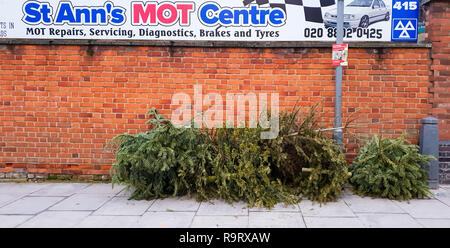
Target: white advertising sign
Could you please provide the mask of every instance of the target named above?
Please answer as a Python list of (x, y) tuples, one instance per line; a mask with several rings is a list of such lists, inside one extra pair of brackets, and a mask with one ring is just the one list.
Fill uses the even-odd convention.
[[(0, 0), (0, 39), (72, 39), (113, 40), (159, 40), (220, 41), (336, 41), (336, 0), (215, 0), (145, 1), (109, 0)], [(345, 0), (345, 13), (344, 17), (345, 41), (417, 41), (418, 0)]]

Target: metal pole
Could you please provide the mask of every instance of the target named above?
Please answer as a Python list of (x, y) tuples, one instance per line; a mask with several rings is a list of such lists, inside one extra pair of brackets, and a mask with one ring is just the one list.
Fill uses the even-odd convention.
[[(343, 70), (342, 66), (337, 66), (335, 76), (336, 76), (335, 93), (335, 106), (334, 127), (338, 129), (334, 129), (333, 137), (338, 143), (343, 144), (343, 132), (341, 128), (341, 120), (342, 86), (342, 74)], [(343, 44), (344, 24), (343, 26), (344, 20), (344, 0), (338, 0), (337, 7), (337, 44)]]

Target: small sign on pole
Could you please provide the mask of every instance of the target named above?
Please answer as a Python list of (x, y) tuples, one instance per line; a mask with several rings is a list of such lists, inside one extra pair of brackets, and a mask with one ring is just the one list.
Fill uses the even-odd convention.
[(332, 49), (332, 65), (335, 66), (347, 66), (348, 64), (348, 44), (333, 44)]

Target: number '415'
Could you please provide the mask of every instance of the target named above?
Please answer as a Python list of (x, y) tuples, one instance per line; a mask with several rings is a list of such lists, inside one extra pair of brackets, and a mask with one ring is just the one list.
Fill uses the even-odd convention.
[(416, 10), (418, 6), (416, 1), (403, 2), (403, 3), (400, 1), (396, 1), (393, 7), (393, 8), (398, 10), (402, 10), (404, 8), (406, 10)]

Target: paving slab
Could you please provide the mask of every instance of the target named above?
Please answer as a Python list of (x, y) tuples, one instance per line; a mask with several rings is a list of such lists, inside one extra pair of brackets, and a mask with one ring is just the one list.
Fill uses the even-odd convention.
[(450, 197), (436, 197), (436, 199), (448, 206), (450, 207)]
[(50, 184), (42, 183), (0, 183), (0, 194), (23, 194), (25, 195), (30, 194), (43, 188), (49, 185)]
[(109, 201), (100, 208), (93, 213), (93, 215), (117, 215), (138, 216), (143, 215), (150, 207), (154, 201), (149, 201), (143, 200), (139, 201), (135, 200), (130, 200), (126, 197), (115, 197)]
[(33, 215), (0, 215), (0, 228), (12, 228), (16, 227), (24, 222), (29, 219), (33, 217)]
[(139, 220), (139, 226), (143, 228), (188, 228), (191, 224), (195, 214), (195, 212), (146, 212)]
[(0, 194), (0, 207), (4, 206), (17, 200), (25, 196), (24, 194)]
[(0, 183), (0, 227), (103, 227), (107, 228), (122, 227), (148, 227), (152, 228), (167, 227), (188, 227), (209, 228), (219, 227), (228, 228), (253, 227), (257, 228), (312, 227), (332, 228), (359, 227), (384, 227), (389, 228), (410, 227), (450, 228), (450, 187), (442, 187), (432, 191), (435, 197), (431, 199), (411, 200), (410, 203), (380, 199), (363, 198), (346, 191), (339, 201), (320, 205), (307, 200), (295, 205), (277, 204), (273, 209), (259, 208), (248, 208), (247, 204), (243, 202), (229, 204), (222, 200), (198, 203), (193, 198), (183, 197), (176, 197), (147, 201), (128, 200), (132, 190), (126, 190), (124, 185), (118, 185), (113, 189), (110, 184), (60, 183)]
[(362, 223), (367, 227), (372, 228), (420, 228), (423, 226), (408, 214), (372, 214), (360, 213), (362, 214), (357, 214)]
[(364, 228), (364, 226), (360, 219), (351, 217), (350, 218), (340, 217), (304, 217), (304, 222), (305, 220), (306, 227), (311, 228)]
[(448, 206), (450, 206), (450, 190), (444, 190), (442, 191), (436, 192), (434, 195), (435, 198)]
[(89, 211), (45, 211), (35, 216), (19, 226), (19, 228), (71, 228), (80, 222), (85, 218), (92, 212)]
[(300, 212), (294, 213), (296, 212), (249, 212), (249, 227), (252, 228), (304, 228), (305, 226), (302, 216)]
[(450, 228), (450, 219), (416, 219), (416, 221), (420, 223), (423, 226), (427, 228)]
[(126, 188), (126, 186), (122, 185), (114, 185), (114, 188), (111, 183), (107, 183), (109, 184), (93, 184), (89, 185), (83, 189), (78, 192), (80, 194), (101, 194), (116, 195)]
[(377, 198), (375, 199), (368, 197), (362, 197), (355, 195), (346, 197), (343, 199), (352, 211), (356, 213), (404, 213), (406, 212), (389, 199), (381, 199)]
[(63, 197), (24, 197), (20, 199), (11, 203), (0, 208), (0, 214), (36, 214), (47, 209), (55, 204), (60, 201), (64, 199)]
[(71, 211), (69, 210), (82, 211), (93, 211), (98, 209), (113, 197), (112, 195), (98, 194), (76, 194), (71, 196), (50, 208), (50, 210)]
[(252, 212), (269, 212), (267, 211), (274, 212), (300, 212), (300, 209), (298, 205), (297, 204), (293, 205), (287, 205), (283, 203), (278, 203), (280, 204), (276, 204), (272, 209), (263, 208), (259, 207), (250, 208), (249, 211)]
[(431, 193), (435, 194), (433, 195), (441, 193), (449, 192), (449, 189), (442, 187), (437, 188), (439, 189), (430, 189)]
[(435, 199), (421, 199), (419, 200), (411, 200), (409, 203), (404, 201), (402, 202), (397, 201), (395, 202), (398, 206), (404, 210), (414, 218), (423, 218), (450, 219), (450, 207), (439, 201)]
[(318, 217), (357, 217), (352, 211), (345, 203), (342, 199), (336, 202), (329, 202), (325, 204), (320, 205), (319, 203), (314, 203), (309, 200), (302, 200), (299, 205), (303, 216)]
[(192, 223), (191, 228), (246, 228), (248, 227), (249, 217), (247, 216), (195, 216)]
[(47, 186), (37, 191), (32, 193), (31, 196), (70, 196), (88, 186), (90, 184), (82, 183), (55, 183)]
[(200, 205), (200, 202), (196, 202), (195, 199), (191, 198), (183, 197), (174, 197), (172, 198), (160, 199), (156, 200), (154, 204), (150, 207), (149, 211), (176, 211), (187, 212), (194, 211), (194, 212), (198, 210)]
[(248, 215), (248, 208), (246, 203), (240, 202), (229, 204), (224, 201), (220, 200), (214, 200), (211, 202), (202, 202), (197, 212), (197, 215), (211, 215), (226, 216), (228, 215), (233, 216), (244, 215)]
[(138, 223), (139, 223), (140, 216), (93, 216), (91, 215), (84, 219), (74, 227), (79, 228), (135, 228), (139, 227)]

